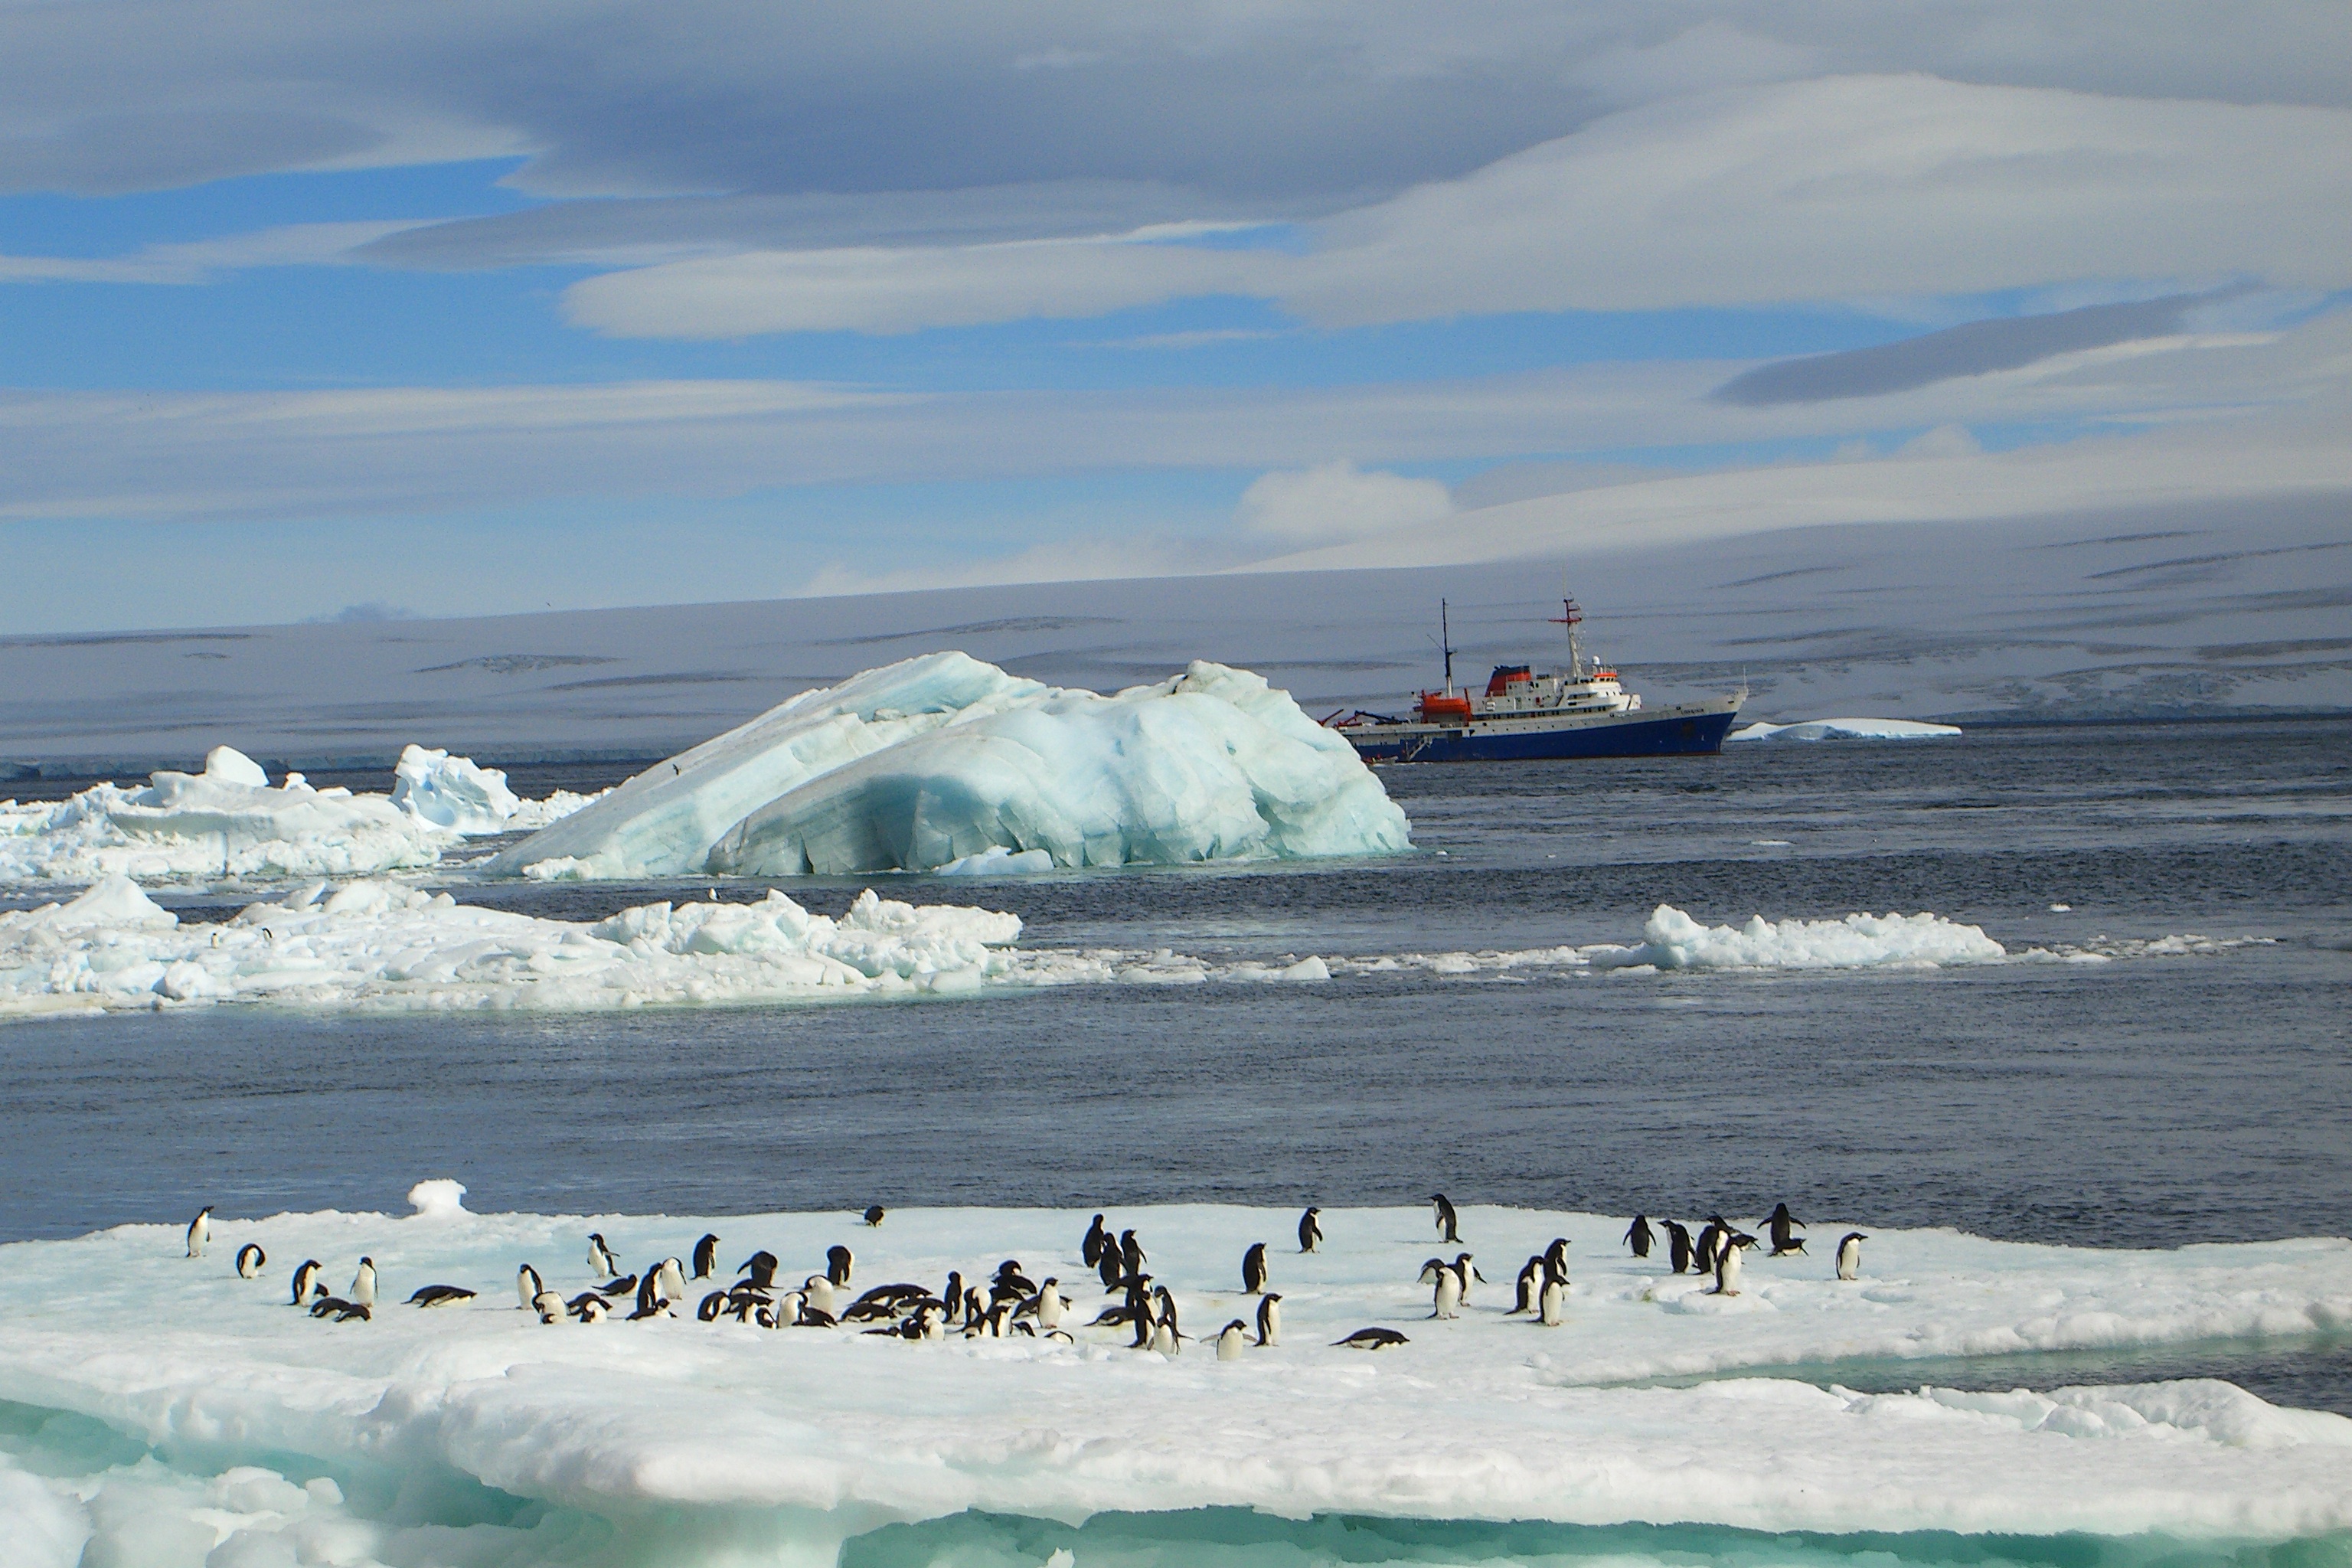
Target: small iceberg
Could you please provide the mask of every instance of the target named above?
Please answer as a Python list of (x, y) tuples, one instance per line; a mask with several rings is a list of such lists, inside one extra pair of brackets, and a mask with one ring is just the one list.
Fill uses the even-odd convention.
[(1759, 721), (1736, 730), (1726, 737), (1726, 742), (1907, 740), (1945, 739), (1962, 735), (1960, 727), (1925, 721), (1879, 718), (1835, 718), (1807, 721), (1785, 725)]
[(701, 874), (766, 876), (940, 870), (992, 875), (1043, 868), (1391, 854), (1410, 847), (1410, 823), (1344, 737), (1318, 724), (1257, 675), (1200, 660), (1165, 680), (1109, 694), (1044, 686), (956, 651), (910, 658), (797, 697), (626, 782), (603, 799), (494, 858), (492, 874), (583, 879)]

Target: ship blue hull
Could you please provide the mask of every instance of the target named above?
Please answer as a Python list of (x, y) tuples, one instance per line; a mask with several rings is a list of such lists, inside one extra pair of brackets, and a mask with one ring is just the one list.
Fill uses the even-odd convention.
[(1475, 762), (1718, 754), (1738, 714), (1733, 710), (1696, 715), (1662, 714), (1654, 718), (1539, 731), (1481, 732), (1481, 727), (1432, 731), (1414, 726), (1401, 733), (1384, 734), (1373, 726), (1355, 727), (1348, 736), (1366, 762)]

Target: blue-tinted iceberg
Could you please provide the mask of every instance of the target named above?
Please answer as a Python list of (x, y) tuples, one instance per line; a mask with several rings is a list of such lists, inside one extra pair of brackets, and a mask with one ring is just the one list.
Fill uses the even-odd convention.
[(1409, 822), (1343, 738), (1309, 720), (1290, 698), (1249, 672), (1196, 660), (1181, 675), (1108, 696), (1027, 680), (958, 652), (906, 660), (795, 698), (630, 780), (609, 795), (499, 856), (491, 870), (543, 877), (619, 877), (668, 874), (785, 875), (931, 869), (997, 850), (1070, 867), (1387, 854), (1409, 847)]

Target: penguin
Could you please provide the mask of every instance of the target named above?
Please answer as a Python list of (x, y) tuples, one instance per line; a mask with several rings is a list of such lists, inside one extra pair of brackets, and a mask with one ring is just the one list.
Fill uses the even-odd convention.
[(985, 1314), (987, 1308), (976, 1288), (967, 1287), (964, 1293), (963, 1307), (963, 1318), (967, 1327)]
[[(739, 1267), (738, 1275), (749, 1274), (752, 1287), (763, 1290), (772, 1287), (780, 1263), (774, 1254), (761, 1249)], [(616, 1263), (613, 1271), (617, 1272)]]
[(588, 1267), (601, 1278), (611, 1279), (621, 1273), (621, 1266), (601, 1233), (590, 1233), (587, 1258)]
[(1559, 1327), (1564, 1322), (1565, 1304), (1569, 1282), (1564, 1275), (1548, 1270), (1539, 1293), (1538, 1321), (1544, 1327)]
[(1785, 1202), (1778, 1204), (1769, 1217), (1768, 1227), (1771, 1241), (1770, 1256), (1777, 1257), (1804, 1250), (1804, 1239), (1791, 1237), (1790, 1228), (1805, 1228), (1804, 1222), (1795, 1220)]
[(304, 1305), (312, 1294), (323, 1292), (324, 1287), (319, 1283), (318, 1278), (322, 1271), (320, 1263), (311, 1258), (299, 1265), (294, 1272), (290, 1304), (299, 1307)]
[(1089, 1268), (1099, 1266), (1105, 1249), (1110, 1246), (1112, 1239), (1105, 1225), (1105, 1215), (1097, 1212), (1082, 1242), (1082, 1258)]
[(707, 1233), (696, 1243), (692, 1252), (693, 1279), (699, 1280), (709, 1279), (714, 1276), (719, 1238), (716, 1235)]
[(1852, 1232), (1844, 1236), (1840, 1241), (1836, 1254), (1836, 1277), (1843, 1282), (1858, 1279), (1861, 1256), (1861, 1243), (1870, 1238), (1864, 1233)]
[(1543, 1255), (1545, 1268), (1549, 1273), (1564, 1277), (1567, 1273), (1567, 1249), (1570, 1244), (1566, 1237), (1555, 1237)]
[(1136, 1231), (1131, 1227), (1122, 1232), (1119, 1240), (1119, 1249), (1123, 1271), (1128, 1275), (1141, 1274), (1147, 1256), (1137, 1238)]
[(189, 1223), (186, 1228), (186, 1257), (190, 1258), (202, 1258), (210, 1233), (210, 1217), (215, 1206), (208, 1205), (202, 1208)]
[(1172, 1358), (1181, 1353), (1181, 1337), (1172, 1318), (1160, 1320), (1153, 1329), (1149, 1344), (1150, 1350)]
[(697, 1309), (698, 1321), (707, 1323), (715, 1321), (728, 1307), (728, 1298), (725, 1292), (713, 1289), (703, 1297)]
[(257, 1278), (267, 1260), (265, 1250), (257, 1244), (247, 1243), (238, 1248), (235, 1261), (236, 1271), (240, 1279), (248, 1279)]
[(886, 1216), (887, 1212), (883, 1205), (872, 1205), (866, 1209), (863, 1215), (864, 1223), (869, 1227), (878, 1227)]
[(1135, 1350), (1148, 1350), (1152, 1348), (1152, 1342), (1158, 1327), (1156, 1321), (1149, 1312), (1134, 1315), (1132, 1321), (1135, 1336), (1128, 1348)]
[(543, 1281), (535, 1268), (526, 1262), (518, 1268), (517, 1289), (521, 1307), (525, 1310), (530, 1310), (535, 1306), (538, 1297), (545, 1289)]
[(376, 1300), (377, 1287), (376, 1270), (372, 1258), (363, 1256), (359, 1264), (351, 1289), (351, 1300), (359, 1305), (372, 1308)]
[(655, 1317), (671, 1315), (669, 1299), (660, 1291), (656, 1270), (648, 1269), (642, 1277), (637, 1291), (635, 1305), (627, 1321), (637, 1321)]
[(1692, 1260), (1692, 1246), (1690, 1233), (1684, 1226), (1671, 1220), (1661, 1221), (1668, 1235), (1670, 1261), (1672, 1272), (1678, 1275), (1686, 1272)]
[(342, 1299), (324, 1294), (310, 1306), (310, 1314), (315, 1319), (321, 1319), (340, 1313), (354, 1304)]
[(631, 1295), (638, 1289), (639, 1278), (635, 1273), (613, 1280), (603, 1286), (596, 1288), (597, 1292), (609, 1300)]
[(827, 1249), (827, 1278), (832, 1286), (838, 1288), (846, 1287), (851, 1281), (854, 1258), (850, 1249), (846, 1246), (835, 1245)]
[(444, 1284), (422, 1286), (408, 1300), (408, 1304), (422, 1308), (435, 1308), (446, 1307), (475, 1299), (476, 1291)]
[(1409, 1343), (1407, 1337), (1399, 1331), (1381, 1327), (1368, 1327), (1358, 1330), (1333, 1344), (1336, 1348), (1353, 1348), (1369, 1351), (1384, 1350)]
[(948, 1326), (953, 1326), (959, 1317), (963, 1299), (963, 1280), (960, 1271), (951, 1270), (939, 1298), (944, 1303), (944, 1318)]
[(682, 1301), (687, 1292), (687, 1286), (680, 1260), (673, 1257), (664, 1259), (656, 1271), (657, 1287), (661, 1294), (670, 1301)]
[(1121, 1251), (1115, 1242), (1107, 1238), (1097, 1260), (1097, 1270), (1105, 1291), (1118, 1289), (1120, 1280), (1126, 1276)]
[(573, 1298), (567, 1305), (568, 1312), (584, 1325), (603, 1322), (609, 1315), (610, 1309), (604, 1298), (593, 1290)]
[(312, 1309), (313, 1318), (331, 1318), (338, 1322), (372, 1321), (372, 1307), (368, 1304), (329, 1297), (321, 1300)]
[(1244, 1293), (1251, 1295), (1262, 1294), (1265, 1289), (1268, 1278), (1265, 1243), (1254, 1243), (1246, 1251), (1242, 1261), (1242, 1272)]
[(1039, 1288), (1027, 1279), (1018, 1259), (1008, 1258), (1000, 1263), (992, 1288), (992, 1295), (1007, 1295), (1024, 1300), (1035, 1294)]
[(836, 1303), (834, 1284), (829, 1275), (817, 1274), (807, 1277), (801, 1292), (805, 1301), (828, 1316), (832, 1316)]
[(1537, 1296), (1546, 1272), (1545, 1258), (1539, 1255), (1530, 1257), (1518, 1273), (1516, 1283), (1517, 1300), (1515, 1305), (1507, 1315), (1522, 1315), (1535, 1310)]
[(550, 1289), (543, 1289), (536, 1294), (530, 1305), (538, 1312), (542, 1324), (555, 1324), (562, 1321), (567, 1310), (566, 1304), (559, 1293)]
[(1432, 1194), (1434, 1224), (1442, 1240), (1450, 1244), (1459, 1244), (1458, 1219), (1454, 1205), (1441, 1193)]
[(1473, 1264), (1471, 1253), (1464, 1252), (1448, 1267), (1455, 1276), (1458, 1285), (1461, 1303), (1466, 1305), (1469, 1300), (1473, 1281), (1484, 1282), (1484, 1277), (1476, 1271)]
[(1756, 1244), (1756, 1238), (1741, 1233), (1727, 1235), (1719, 1245), (1715, 1268), (1716, 1283), (1713, 1293), (1725, 1296), (1735, 1296), (1740, 1293), (1739, 1283), (1742, 1268), (1741, 1252)]
[(1703, 1273), (1712, 1271), (1716, 1266), (1717, 1252), (1723, 1238), (1730, 1230), (1720, 1215), (1712, 1215), (1698, 1235), (1695, 1255), (1697, 1269)]
[(1654, 1236), (1645, 1215), (1636, 1215), (1623, 1238), (1630, 1247), (1633, 1258), (1645, 1260), (1649, 1256), (1654, 1243)]
[(1216, 1344), (1216, 1357), (1221, 1362), (1240, 1359), (1247, 1347), (1247, 1324), (1242, 1319), (1234, 1319), (1218, 1334)]
[(1282, 1298), (1278, 1293), (1268, 1292), (1261, 1297), (1256, 1314), (1257, 1348), (1278, 1348), (1281, 1324), (1280, 1305)]
[(1461, 1277), (1451, 1267), (1441, 1264), (1435, 1272), (1432, 1319), (1451, 1320), (1458, 1317), (1463, 1297)]
[(1060, 1293), (1057, 1278), (1048, 1277), (1029, 1306), (1039, 1328), (1049, 1332), (1057, 1329), (1071, 1302)]
[(937, 1342), (944, 1339), (946, 1315), (942, 1308), (935, 1303), (927, 1303), (918, 1311), (917, 1320), (921, 1336), (927, 1342)]
[(1310, 1205), (1303, 1213), (1298, 1223), (1297, 1232), (1300, 1254), (1317, 1253), (1323, 1239), (1323, 1234), (1319, 1226), (1319, 1207)]

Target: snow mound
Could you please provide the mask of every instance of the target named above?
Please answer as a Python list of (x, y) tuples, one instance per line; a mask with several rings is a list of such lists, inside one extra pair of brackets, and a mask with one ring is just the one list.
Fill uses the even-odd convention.
[[(364, 1212), (215, 1218), (213, 1257), (185, 1259), (175, 1221), (0, 1248), (0, 1400), (102, 1420), (123, 1438), (94, 1444), (84, 1423), (25, 1421), (0, 1457), (0, 1501), (71, 1563), (80, 1541), (143, 1523), (151, 1541), (95, 1543), (89, 1563), (540, 1563), (563, 1560), (562, 1511), (587, 1563), (835, 1562), (840, 1540), (886, 1523), (983, 1512), (1046, 1521), (1220, 1506), (1273, 1515), (1720, 1524), (1746, 1531), (2153, 1535), (2219, 1548), (2352, 1528), (2352, 1419), (2278, 1407), (2216, 1381), (1867, 1394), (1738, 1371), (2326, 1334), (2352, 1321), (2352, 1243), (2323, 1237), (2147, 1251), (2021, 1245), (1812, 1213), (1814, 1237), (1866, 1230), (1861, 1280), (1839, 1282), (1826, 1255), (1756, 1258), (1735, 1299), (1625, 1252), (1623, 1217), (1463, 1205), (1463, 1237), (1488, 1268), (1570, 1241), (1568, 1322), (1549, 1330), (1512, 1314), (1507, 1272), (1441, 1323), (1413, 1276), (1430, 1247), (1426, 1208), (1325, 1209), (1320, 1252), (1288, 1251), (1297, 1209), (1186, 1205), (1125, 1210), (1192, 1334), (1255, 1313), (1235, 1266), (1246, 1246), (1269, 1241), (1282, 1341), (1224, 1363), (1195, 1342), (1173, 1357), (1128, 1350), (1124, 1328), (1087, 1328), (1106, 1299), (1076, 1253), (1091, 1211), (896, 1208), (879, 1232), (845, 1213), (686, 1216), (467, 1215), (433, 1226)], [(911, 1343), (841, 1330), (772, 1330), (679, 1317), (544, 1326), (515, 1300), (517, 1266), (530, 1262), (564, 1296), (593, 1284), (583, 1254), (593, 1229), (637, 1272), (715, 1231), (727, 1258), (772, 1250), (790, 1279), (823, 1270), (828, 1245), (855, 1246), (853, 1292), (886, 1281), (980, 1278), (1008, 1256), (1073, 1299), (1069, 1344), (1029, 1337)], [(292, 1266), (316, 1258), (340, 1289), (364, 1252), (381, 1276), (373, 1321), (326, 1323), (287, 1305)], [(1399, 1328), (1410, 1342), (1372, 1357), (1331, 1343), (1366, 1324)], [(403, 1304), (429, 1282), (474, 1289), (476, 1299), (429, 1311)], [(248, 1240), (269, 1256), (259, 1279), (239, 1279), (227, 1260)], [(464, 1479), (544, 1506), (493, 1510)], [(174, 1554), (158, 1546), (164, 1520), (200, 1544)]]
[(863, 893), (839, 919), (812, 914), (780, 892), (757, 904), (664, 903), (631, 908), (596, 923), (566, 922), (471, 906), (384, 880), (360, 880), (326, 894), (323, 885), (276, 902), (256, 903), (222, 925), (184, 925), (120, 878), (68, 904), (0, 914), (0, 1017), (79, 1010), (147, 1010), (180, 1004), (256, 1003), (306, 1008), (596, 1010), (652, 1005), (721, 1005), (825, 999), (876, 994), (950, 994), (1014, 978), (1013, 959), (998, 950), (1019, 935), (1017, 916), (954, 906), (915, 907)]
[(1810, 742), (1828, 740), (1911, 740), (1957, 737), (1963, 732), (1958, 727), (1930, 722), (1881, 718), (1839, 718), (1809, 721), (1784, 725), (1759, 721), (1735, 731), (1726, 737), (1727, 742)]
[(158, 771), (142, 789), (103, 783), (57, 804), (0, 802), (0, 882), (93, 883), (121, 875), (142, 881), (225, 879), (288, 880), (303, 878), (371, 876), (431, 868), (467, 837), (541, 827), (593, 799), (562, 791), (542, 802), (518, 801), (501, 773), (440, 751), (410, 744), (399, 758), (391, 795), (357, 794), (342, 787), (317, 788), (293, 772), (273, 787), (261, 766), (230, 746), (215, 747), (199, 774)]
[(453, 1178), (435, 1178), (419, 1182), (408, 1192), (407, 1198), (419, 1217), (447, 1218), (464, 1215), (463, 1199), (467, 1189)]
[(1409, 823), (1344, 739), (1315, 723), (1259, 676), (1198, 660), (1168, 680), (1107, 696), (1027, 681), (961, 653), (936, 653), (864, 673), (838, 686), (808, 691), (628, 781), (609, 795), (492, 859), (493, 873), (593, 878), (705, 873), (774, 876), (934, 869), (1003, 849), (1015, 857), (1040, 850), (1059, 867), (1380, 854), (1409, 848)]
[(1661, 903), (1644, 924), (1644, 941), (1632, 947), (1586, 951), (1594, 968), (1615, 969), (1646, 966), (1661, 969), (1820, 969), (1894, 966), (1935, 966), (2001, 961), (2007, 951), (1979, 927), (1956, 923), (1927, 911), (1916, 915), (1854, 913), (1835, 921), (1791, 920), (1775, 923), (1755, 915), (1743, 927), (1704, 926), (1681, 910)]

